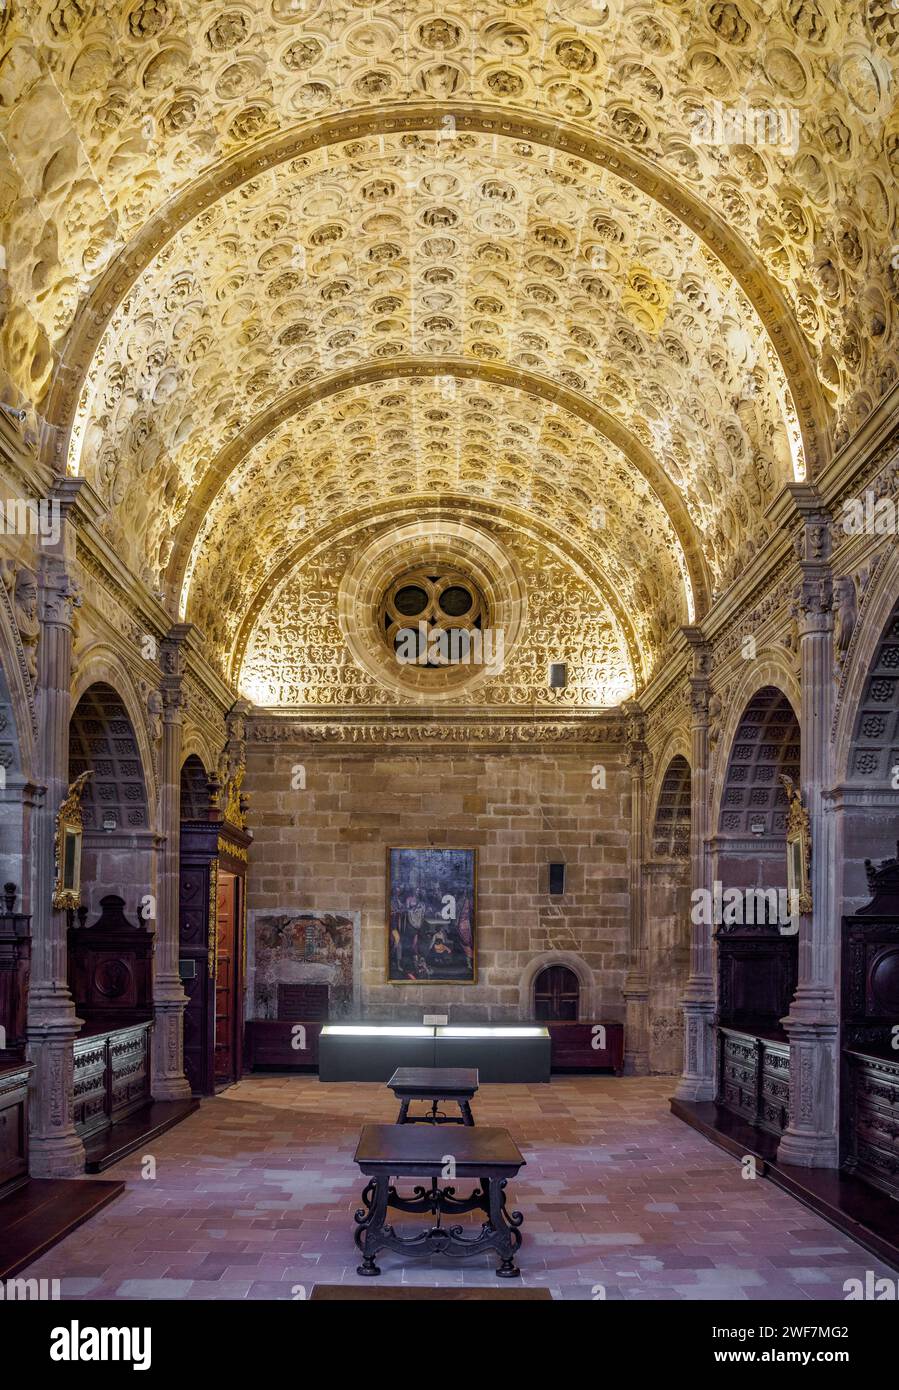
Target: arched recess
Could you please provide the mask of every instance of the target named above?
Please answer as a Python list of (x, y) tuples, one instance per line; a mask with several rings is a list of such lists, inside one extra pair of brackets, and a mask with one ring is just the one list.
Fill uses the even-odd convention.
[(183, 730), (181, 756), (183, 766), (189, 757), (194, 756), (198, 759), (207, 777), (216, 764), (216, 757), (207, 738), (195, 725), (187, 724)]
[(155, 897), (155, 881), (157, 838), (152, 827), (151, 807), (139, 741), (123, 697), (109, 683), (97, 679), (79, 695), (71, 716), (69, 738), (69, 779), (89, 770), (92, 774), (85, 785), (82, 797), (84, 832), (82, 855), (82, 902), (88, 910), (88, 923), (100, 911), (100, 900), (108, 894), (116, 894), (125, 900), (125, 912), (131, 921), (151, 924), (156, 914), (141, 909), (146, 896)]
[[(709, 608), (711, 585), (700, 535), (681, 494), (651, 452), (630, 430), (605, 410), (570, 389), (536, 373), (499, 364), (452, 358), (406, 360), (396, 358), (336, 372), (315, 382), (291, 390), (255, 415), (211, 462), (192, 497), (178, 527), (166, 575), (166, 596), (171, 610), (186, 615), (195, 548), (204, 517), (212, 503), (246, 455), (277, 428), (310, 405), (357, 385), (405, 378), (452, 377), (516, 387), (555, 404), (590, 424), (637, 468), (655, 492), (670, 521), (681, 549), (690, 587), (683, 606), (688, 622), (700, 619)], [(261, 587), (267, 587), (271, 579), (267, 575)]]
[(832, 735), (835, 753), (835, 780), (838, 787), (851, 779), (855, 738), (860, 708), (874, 662), (899, 598), (899, 546), (888, 542), (870, 579), (869, 587), (860, 601), (841, 671), (839, 698)]
[(690, 948), (690, 920), (689, 909), (690, 875), (691, 767), (684, 752), (674, 752), (664, 764), (652, 821), (650, 856), (645, 865), (645, 898), (648, 929), (649, 1017), (649, 1066), (652, 1073), (679, 1074), (683, 1064), (683, 1022), (681, 1006), (689, 970)]
[(644, 191), (696, 233), (735, 277), (761, 318), (783, 368), (793, 398), (802, 439), (807, 476), (811, 479), (830, 458), (829, 413), (806, 340), (782, 291), (759, 258), (702, 198), (623, 142), (604, 135), (591, 135), (564, 121), (474, 103), (407, 102), (401, 107), (376, 107), (315, 119), (240, 150), (196, 179), (149, 219), (141, 230), (109, 263), (80, 307), (55, 370), (45, 410), (44, 447), (48, 461), (64, 473), (81, 390), (106, 324), (143, 269), (164, 247), (172, 235), (221, 196), (264, 171), (323, 146), (388, 132), (440, 130), (449, 116), (458, 131), (484, 132), (502, 139), (524, 140), (566, 152), (614, 173)]
[(856, 911), (870, 900), (864, 860), (879, 861), (896, 856), (899, 839), (899, 597), (894, 590), (893, 606), (886, 621), (875, 627), (873, 613), (869, 616), (870, 630), (865, 641), (867, 668), (853, 707), (854, 718), (851, 738), (847, 738), (844, 759), (845, 780), (838, 786), (842, 815), (840, 859), (843, 873), (843, 914)]
[[(3, 681), (4, 708), (15, 730), (17, 762), (16, 772), (22, 782), (31, 782), (35, 779), (34, 744), (38, 729), (32, 686), (27, 675), (26, 657), (18, 634), (13, 607), (22, 572), (21, 566), (16, 572), (9, 572), (9, 589), (6, 582), (0, 582), (0, 669)], [(34, 579), (36, 596), (36, 578), (32, 570), (25, 568), (26, 586)], [(7, 770), (8, 780), (13, 780), (12, 773)]]
[(712, 788), (710, 796), (710, 825), (718, 826), (730, 754), (745, 711), (754, 697), (765, 688), (773, 687), (783, 692), (790, 704), (794, 717), (798, 720), (801, 703), (799, 680), (783, 649), (767, 648), (762, 650), (754, 661), (747, 662), (744, 678), (736, 684), (729, 694), (727, 712), (720, 727), (710, 732), (714, 742), (712, 757)]
[[(799, 784), (800, 730), (796, 712), (788, 696), (775, 685), (762, 685), (745, 704), (731, 743), (722, 781), (718, 805), (718, 837), (740, 846), (738, 857), (747, 858), (744, 870), (766, 856), (778, 855), (785, 875), (787, 794), (779, 780), (781, 774), (790, 776)], [(737, 886), (753, 886), (747, 881)]]
[[(34, 779), (32, 762), (34, 733), (36, 722), (32, 693), (25, 674), (25, 657), (16, 627), (9, 593), (4, 583), (0, 583), (0, 884), (14, 883), (18, 893), (15, 910), (26, 912), (30, 911), (31, 889), (26, 850), (28, 835), (27, 819), (30, 803), (29, 789)], [(15, 576), (10, 589), (15, 593)]]
[(207, 772), (201, 759), (196, 753), (190, 753), (182, 764), (180, 778), (180, 811), (182, 820), (208, 820), (209, 802), (209, 781)]
[(18, 897), (14, 904), (15, 911), (26, 911), (30, 897), (25, 850), (26, 831), (24, 790), (27, 780), (23, 775), (19, 729), (4, 662), (0, 659), (0, 883), (15, 885)]
[(579, 1020), (589, 1020), (595, 1019), (595, 983), (593, 973), (580, 955), (569, 951), (549, 951), (532, 958), (525, 967), (519, 982), (519, 1019), (528, 1020), (533, 1018), (533, 1002), (534, 982), (543, 969), (555, 965), (563, 966), (572, 971), (577, 978), (580, 986), (579, 1003)]
[(154, 728), (156, 717), (152, 715), (128, 668), (114, 649), (106, 644), (96, 643), (79, 653), (79, 659), (73, 674), (70, 696), (70, 710), (74, 710), (84, 693), (95, 683), (107, 684), (116, 691), (124, 707), (136, 741), (146, 789), (150, 829), (157, 829), (158, 799), (157, 753), (161, 732), (161, 724)]

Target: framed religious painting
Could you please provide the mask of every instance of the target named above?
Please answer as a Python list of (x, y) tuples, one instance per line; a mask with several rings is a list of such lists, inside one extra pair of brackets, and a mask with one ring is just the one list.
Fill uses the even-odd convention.
[(439, 848), (429, 847), (390, 848), (387, 852), (387, 982), (397, 984), (474, 984), (477, 977), (476, 933), (477, 850), (472, 848)]

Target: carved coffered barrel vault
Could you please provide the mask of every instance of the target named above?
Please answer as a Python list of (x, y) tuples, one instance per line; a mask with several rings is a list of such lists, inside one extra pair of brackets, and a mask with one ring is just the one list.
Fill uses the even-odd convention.
[[(400, 358), (366, 363), (322, 376), (281, 394), (240, 428), (208, 465), (178, 524), (165, 578), (168, 603), (186, 613), (197, 544), (213, 506), (222, 502), (224, 490), (251, 457), (290, 433), (312, 406), (326, 407), (333, 398), (347, 391), (388, 382), (452, 382), (454, 399), (456, 383), (468, 381), (494, 384), (529, 395), (571, 414), (622, 455), (647, 482), (656, 502), (664, 509), (683, 556), (697, 618), (703, 617), (710, 603), (711, 583), (700, 532), (679, 490), (642, 439), (613, 414), (584, 395), (538, 373), (495, 362), (480, 362), (451, 355), (434, 360)], [(268, 590), (291, 561), (279, 556), (277, 568), (258, 576), (258, 591)], [(446, 391), (443, 387), (443, 410), (447, 409)]]
[(808, 815), (812, 851), (810, 876), (811, 910), (800, 915), (798, 984), (785, 1026), (790, 1039), (790, 1121), (778, 1148), (779, 1157), (785, 1162), (807, 1167), (838, 1165), (838, 1092), (840, 916), (835, 868), (839, 861), (838, 824), (832, 794), (834, 783), (833, 748), (830, 737), (834, 695), (833, 578), (830, 564), (832, 523), (813, 485), (793, 485), (790, 489), (801, 524), (795, 541), (801, 577), (798, 605), (801, 687), (801, 735), (800, 784)]
[(649, 990), (643, 872), (645, 859), (645, 785), (649, 756), (646, 748), (644, 715), (638, 701), (626, 701), (621, 708), (628, 719), (628, 764), (630, 775), (631, 820), (629, 866), (630, 919), (629, 944), (629, 966), (623, 988), (626, 1005), (625, 1052), (625, 1073), (644, 1076), (649, 1070)]
[[(712, 1101), (716, 1093), (714, 1023), (716, 1004), (716, 990), (713, 969), (713, 929), (708, 914), (696, 914), (700, 920), (691, 922), (690, 972), (683, 1003), (685, 1024), (684, 1071), (676, 1093), (681, 1100)], [(691, 789), (692, 798), (690, 839), (691, 891), (711, 891), (709, 849), (709, 717), (711, 650), (699, 627), (683, 628), (683, 635), (692, 653), (692, 673), (690, 677)]]
[(763, 261), (731, 228), (726, 210), (716, 211), (682, 181), (641, 153), (642, 133), (619, 121), (620, 131), (607, 137), (554, 116), (509, 111), (504, 105), (405, 101), (402, 107), (364, 107), (350, 114), (324, 115), (236, 153), (180, 190), (113, 256), (78, 311), (60, 355), (47, 398), (45, 454), (58, 467), (63, 465), (80, 392), (106, 325), (141, 273), (177, 234), (217, 202), (261, 174), (304, 161), (314, 151), (351, 141), (356, 145), (367, 137), (404, 136), (414, 140), (414, 132), (441, 133), (450, 119), (455, 134), (483, 133), (495, 143), (530, 142), (551, 152), (560, 151), (632, 184), (689, 227), (730, 271), (767, 328), (790, 385), (807, 463), (812, 473), (823, 467), (829, 457), (831, 410), (816, 375), (808, 342), (782, 289)]
[(28, 1004), (28, 1056), (35, 1066), (30, 1081), (30, 1172), (39, 1177), (69, 1177), (84, 1171), (84, 1147), (74, 1128), (74, 1040), (81, 1027), (68, 985), (67, 924), (65, 909), (53, 906), (53, 887), (56, 877), (56, 815), (68, 792), (70, 699), (74, 613), (80, 597), (73, 575), (75, 540), (75, 510), (85, 482), (72, 479), (59, 483), (54, 491), (62, 509), (59, 543), (45, 547), (40, 580), (41, 619), (38, 678), (38, 704), (40, 736), (36, 742), (37, 777), (44, 794), (33, 810), (31, 823), (32, 909), (32, 962)]
[(183, 687), (187, 652), (195, 643), (194, 630), (190, 624), (176, 624), (161, 644), (162, 733), (159, 776), (159, 828), (164, 840), (158, 859), (157, 876), (158, 905), (153, 990), (154, 1023), (151, 1090), (154, 1100), (186, 1100), (192, 1092), (183, 1069), (183, 1014), (188, 1001), (179, 974), (179, 847), (181, 808), (180, 803), (183, 725), (187, 702)]

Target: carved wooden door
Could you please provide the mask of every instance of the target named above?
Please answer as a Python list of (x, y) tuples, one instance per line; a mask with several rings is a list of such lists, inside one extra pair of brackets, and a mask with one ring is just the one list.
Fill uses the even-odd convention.
[(220, 869), (217, 890), (217, 941), (215, 983), (215, 1079), (217, 1084), (235, 1080), (235, 1065), (236, 981), (239, 973), (236, 948), (237, 944), (237, 911), (238, 903), (237, 884), (235, 876)]

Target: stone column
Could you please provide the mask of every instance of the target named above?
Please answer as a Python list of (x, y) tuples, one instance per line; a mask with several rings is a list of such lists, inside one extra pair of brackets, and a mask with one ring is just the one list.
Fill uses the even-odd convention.
[(643, 713), (637, 702), (628, 701), (622, 707), (629, 719), (628, 738), (628, 753), (631, 799), (631, 822), (629, 868), (630, 921), (629, 934), (629, 965), (623, 988), (626, 1005), (624, 1072), (630, 1075), (646, 1075), (649, 1070), (648, 968), (644, 901), (643, 868), (645, 856), (644, 833), (644, 771), (646, 758)]
[(58, 484), (53, 494), (62, 509), (59, 544), (43, 548), (40, 582), (40, 630), (37, 702), (39, 726), (36, 754), (37, 775), (44, 795), (37, 795), (31, 818), (31, 881), (32, 953), (27, 1022), (28, 1057), (34, 1064), (29, 1093), (29, 1157), (31, 1174), (38, 1177), (70, 1177), (84, 1172), (84, 1147), (74, 1127), (74, 1085), (73, 1042), (81, 1027), (68, 986), (67, 920), (65, 911), (53, 908), (56, 814), (68, 791), (70, 698), (73, 636), (73, 610), (79, 600), (72, 574), (75, 538), (71, 514), (81, 480), (68, 479)]
[(830, 521), (812, 485), (794, 484), (789, 487), (802, 523), (797, 542), (801, 576), (799, 614), (801, 690), (800, 726), (801, 730), (800, 784), (810, 823), (812, 912), (800, 916), (797, 990), (784, 1025), (790, 1040), (790, 1120), (778, 1147), (779, 1161), (805, 1167), (837, 1167), (839, 1158), (837, 1097), (839, 1056), (838, 988), (840, 923), (836, 889), (836, 821), (832, 802), (833, 772), (830, 732), (834, 699), (833, 672), (834, 666)]
[(157, 860), (157, 912), (153, 988), (154, 1019), (151, 1090), (154, 1100), (164, 1101), (186, 1099), (192, 1095), (183, 1066), (183, 1014), (188, 1002), (179, 973), (180, 787), (183, 719), (186, 703), (183, 691), (184, 647), (193, 629), (191, 624), (177, 624), (161, 645), (162, 734), (159, 773), (159, 828), (163, 841)]
[[(676, 1091), (677, 1098), (690, 1101), (714, 1101), (716, 1090), (715, 1039), (716, 988), (714, 974), (713, 926), (690, 921), (690, 971), (683, 1003), (685, 1025), (683, 1074)], [(691, 809), (690, 864), (691, 891), (711, 889), (708, 872), (709, 802), (709, 714), (711, 653), (700, 629), (686, 626), (682, 631), (692, 653), (692, 673), (690, 677), (691, 726)]]

